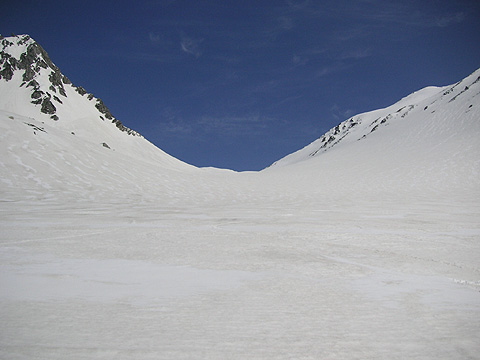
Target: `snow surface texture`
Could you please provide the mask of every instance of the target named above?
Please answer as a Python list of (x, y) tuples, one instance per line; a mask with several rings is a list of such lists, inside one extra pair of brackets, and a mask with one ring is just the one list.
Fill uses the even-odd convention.
[[(479, 359), (480, 311), (480, 100), (480, 70), (453, 86), (420, 90), (388, 108), (352, 117), (310, 145), (260, 172), (237, 173), (229, 170), (195, 168), (169, 156), (132, 131), (125, 131), (101, 116), (93, 101), (76, 91), (72, 84), (64, 84), (63, 104), (55, 104), (58, 121), (41, 111), (41, 104), (32, 104), (31, 89), (21, 85), (23, 72), (16, 69), (10, 80), (0, 79), (0, 331), (0, 359)], [(49, 89), (49, 73), (40, 71), (35, 78), (45, 95)], [(26, 49), (10, 45), (8, 52), (18, 60)], [(7, 38), (14, 44), (25, 37)]]

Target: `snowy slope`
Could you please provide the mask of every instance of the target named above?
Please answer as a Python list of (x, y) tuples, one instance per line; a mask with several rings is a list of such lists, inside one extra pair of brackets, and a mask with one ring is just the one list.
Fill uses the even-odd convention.
[[(398, 122), (419, 122), (440, 128), (446, 123), (439, 118), (448, 114), (454, 127), (451, 131), (457, 130), (461, 132), (471, 130), (476, 131), (478, 123), (478, 110), (480, 87), (480, 68), (463, 80), (451, 86), (437, 87), (429, 87), (422, 89), (407, 96), (396, 103), (386, 108), (356, 115), (341, 123), (304, 148), (281, 159), (270, 166), (283, 166), (310, 159), (333, 149), (366, 139), (375, 133), (379, 136), (389, 136), (382, 134), (387, 127)], [(463, 118), (468, 118), (470, 123), (464, 124)], [(404, 139), (405, 146), (409, 146), (408, 139)], [(418, 133), (419, 137), (428, 134)], [(436, 114), (437, 109), (442, 114)]]
[(316, 195), (331, 198), (337, 197), (395, 199), (447, 198), (452, 196), (469, 200), (480, 199), (480, 69), (456, 84), (440, 88), (425, 88), (384, 109), (357, 115), (345, 121), (308, 146), (278, 161), (263, 172), (279, 179), (278, 181), (288, 188), (301, 188), (314, 199)]
[(3, 38), (0, 74), (0, 359), (16, 359), (438, 359), (479, 358), (480, 313), (480, 104), (479, 71), (453, 86), (424, 89), (387, 108), (352, 117), (305, 148), (281, 160), (264, 171), (239, 173), (217, 169), (201, 169), (187, 165), (158, 149), (134, 131), (124, 128), (96, 98), (73, 86), (29, 37)]
[[(117, 119), (112, 115), (110, 111), (101, 100), (88, 93), (81, 87), (74, 86), (70, 81), (51, 60), (43, 48), (27, 35), (21, 35), (0, 39), (1, 48), (0, 73), (0, 110), (5, 111), (4, 116), (23, 119), (16, 121), (21, 123), (30, 122), (40, 128), (44, 126), (64, 132), (62, 136), (66, 142), (73, 136), (85, 143), (85, 147), (104, 147), (123, 155), (136, 154), (139, 158), (162, 163), (181, 168), (187, 166), (156, 148), (135, 131), (127, 128)], [(28, 117), (31, 121), (24, 120)], [(44, 135), (49, 132), (43, 131)]]
[[(174, 194), (168, 191), (172, 185), (179, 186), (186, 181), (185, 174), (199, 169), (182, 162), (160, 150), (135, 131), (127, 128), (113, 116), (101, 100), (86, 92), (83, 88), (74, 86), (53, 63), (43, 48), (27, 35), (0, 39), (1, 49), (0, 74), (0, 113), (1, 143), (0, 182), (4, 184), (1, 198), (33, 197), (50, 197), (54, 194), (70, 195), (80, 199), (90, 199), (101, 195), (108, 196), (130, 193), (150, 193), (152, 189), (162, 189), (163, 193)], [(158, 182), (180, 172), (171, 183), (167, 181)]]

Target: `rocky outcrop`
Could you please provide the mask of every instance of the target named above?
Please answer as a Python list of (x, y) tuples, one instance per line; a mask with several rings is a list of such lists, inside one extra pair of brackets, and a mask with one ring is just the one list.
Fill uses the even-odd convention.
[(97, 102), (95, 105), (95, 106), (98, 110), (100, 113), (104, 114), (107, 119), (111, 120), (114, 118), (110, 111), (106, 106), (101, 99), (97, 98)]
[(56, 110), (56, 108), (51, 101), (50, 98), (44, 98), (42, 102), (41, 111), (42, 113), (49, 114), (55, 114)]
[(76, 92), (83, 96), (84, 95), (88, 92), (83, 88), (84, 87), (79, 86), (77, 87), (76, 88)]
[[(60, 120), (57, 114), (57, 107), (63, 105), (67, 95), (66, 86), (72, 86), (79, 95), (83, 96), (88, 93), (82, 86), (75, 87), (71, 82), (52, 61), (46, 51), (37, 43), (27, 35), (14, 36), (7, 38), (0, 35), (0, 80), (11, 81), (18, 71), (21, 75), (21, 87), (29, 88), (31, 92), (30, 96), (32, 105), (40, 107), (40, 111), (45, 114), (51, 115), (50, 118), (54, 120)], [(126, 127), (117, 119), (113, 115), (101, 99), (96, 99), (91, 93), (86, 96), (88, 100), (97, 100), (92, 104), (99, 112), (99, 118), (103, 120), (107, 119), (114, 123), (119, 130), (126, 132), (131, 135), (142, 136), (138, 133)], [(17, 47), (22, 47), (25, 49), (18, 58), (11, 56), (18, 51), (9, 51)], [(48, 87), (39, 85), (45, 83), (45, 77), (48, 77)], [(39, 77), (43, 77), (43, 81), (36, 81)]]

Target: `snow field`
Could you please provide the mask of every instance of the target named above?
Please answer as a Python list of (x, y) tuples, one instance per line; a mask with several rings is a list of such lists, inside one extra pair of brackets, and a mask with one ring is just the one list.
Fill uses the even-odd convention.
[(474, 358), (478, 353), (477, 336), (479, 332), (480, 288), (478, 283), (479, 227), (477, 223), (479, 208), (471, 204), (468, 217), (458, 208), (432, 203), (395, 207), (381, 202), (356, 204), (360, 208), (349, 209), (341, 204), (314, 209), (293, 206), (287, 209), (284, 203), (250, 207), (240, 204), (223, 207), (164, 207), (155, 204), (130, 207), (130, 203), (106, 205), (61, 204), (57, 209), (51, 204), (41, 205), (26, 202), (9, 204), (16, 211), (2, 214), (2, 263), (0, 281), (2, 290), (0, 316), (5, 325), (1, 335), (1, 358), (97, 359), (222, 358), (286, 359), (291, 358), (370, 358), (374, 359), (431, 358)]

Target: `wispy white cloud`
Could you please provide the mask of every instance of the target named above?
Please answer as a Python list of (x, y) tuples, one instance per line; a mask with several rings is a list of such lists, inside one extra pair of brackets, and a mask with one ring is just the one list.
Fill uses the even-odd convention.
[(457, 12), (456, 14), (452, 14), (437, 18), (436, 18), (435, 22), (438, 27), (446, 27), (452, 24), (460, 23), (463, 22), (466, 16), (464, 12)]
[(280, 15), (271, 20), (263, 32), (264, 37), (269, 41), (273, 41), (277, 39), (280, 35), (291, 30), (295, 27), (295, 22), (293, 18), (289, 16), (285, 15)]
[(294, 22), (292, 18), (285, 16), (281, 16), (277, 18), (277, 25), (278, 29), (286, 31), (291, 30), (294, 26)]
[(181, 134), (185, 135), (189, 135), (192, 134), (193, 130), (192, 125), (188, 124), (183, 121), (177, 121), (171, 121), (164, 123), (163, 129), (162, 130), (166, 132), (179, 135)]
[(371, 51), (368, 49), (351, 49), (343, 51), (341, 54), (340, 53), (337, 57), (338, 60), (356, 59), (360, 59), (365, 58), (371, 56)]
[(325, 47), (314, 46), (314, 47), (307, 48), (297, 52), (292, 55), (292, 62), (295, 67), (299, 66), (303, 66), (310, 62), (315, 60), (326, 56), (328, 51)]
[(257, 113), (252, 113), (235, 116), (227, 115), (228, 116), (209, 115), (205, 115), (197, 117), (192, 117), (184, 118), (181, 110), (168, 106), (161, 111), (160, 116), (160, 120), (157, 126), (160, 132), (175, 134), (175, 136), (182, 136), (187, 137), (194, 136), (200, 138), (204, 138), (209, 135), (222, 136), (231, 136), (254, 135), (265, 132), (263, 131), (276, 121), (274, 118), (261, 115)]
[(315, 72), (315, 77), (322, 77), (330, 74), (334, 72), (334, 68), (330, 67), (323, 67)]
[(461, 11), (453, 13), (440, 9), (433, 4), (431, 6), (422, 2), (412, 2), (385, 0), (363, 0), (358, 2), (356, 6), (349, 7), (346, 13), (336, 15), (341, 16), (347, 16), (356, 19), (361, 19), (371, 21), (372, 26), (385, 26), (400, 25), (400, 26), (425, 28), (432, 27), (445, 27), (453, 24), (462, 22), (465, 18), (465, 12)]
[(330, 108), (330, 112), (332, 116), (332, 117), (338, 121), (342, 121), (347, 119), (356, 113), (351, 109), (345, 109), (341, 108), (336, 104), (335, 104)]
[(161, 112), (160, 116), (161, 120), (159, 124), (161, 131), (178, 135), (190, 135), (193, 131), (192, 125), (186, 122), (181, 115), (180, 111), (176, 110), (171, 107), (165, 107)]
[(149, 35), (149, 39), (151, 43), (159, 43), (161, 41), (161, 37), (160, 34), (152, 32), (151, 32), (147, 35)]
[(359, 39), (365, 38), (371, 34), (368, 28), (368, 26), (364, 24), (356, 23), (355, 25), (351, 24), (349, 27), (336, 30), (332, 30), (332, 40), (336, 42), (340, 42), (355, 41)]
[(180, 43), (181, 50), (186, 53), (190, 54), (196, 57), (197, 58), (201, 56), (202, 52), (200, 46), (204, 39), (194, 39), (194, 38), (183, 35), (182, 36)]
[(433, 2), (424, 2), (389, 0), (359, 0), (354, 2), (347, 0), (328, 0), (317, 2), (297, 0), (286, 0), (286, 5), (282, 12), (287, 16), (291, 16), (299, 23), (307, 19), (329, 20), (336, 19), (349, 22), (353, 26), (339, 31), (338, 38), (348, 40), (369, 34), (371, 28), (399, 26), (414, 27), (444, 27), (463, 22), (471, 6), (466, 3), (459, 3), (456, 12), (438, 6)]
[(198, 126), (202, 127), (203, 131), (218, 133), (225, 135), (254, 135), (260, 133), (269, 126), (274, 120), (274, 118), (262, 116), (258, 114), (246, 114), (248, 115), (219, 117), (211, 116), (203, 116), (198, 122)]
[(90, 56), (108, 58), (114, 58), (123, 59), (129, 61), (152, 63), (175, 63), (179, 61), (183, 58), (179, 50), (177, 53), (165, 51), (159, 52), (154, 52), (149, 49), (145, 49), (145, 51), (124, 51), (117, 49), (104, 49), (97, 51)]
[(343, 63), (339, 63), (330, 66), (326, 66), (321, 68), (316, 71), (315, 72), (314, 74), (316, 78), (320, 78), (331, 74), (336, 73), (346, 68), (346, 67)]
[(294, 54), (292, 57), (292, 61), (295, 66), (301, 66), (305, 65), (308, 61), (308, 58), (304, 56), (299, 56), (301, 55)]
[(253, 93), (260, 94), (269, 93), (276, 89), (282, 85), (283, 85), (284, 80), (280, 78), (275, 78), (277, 79), (273, 79), (265, 81), (260, 81), (251, 87), (250, 91)]

